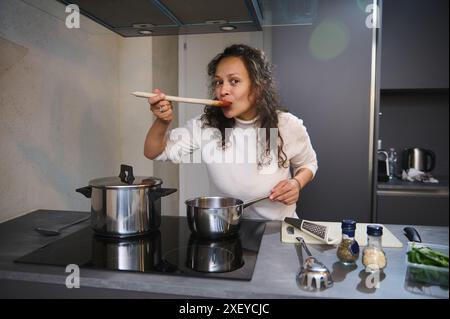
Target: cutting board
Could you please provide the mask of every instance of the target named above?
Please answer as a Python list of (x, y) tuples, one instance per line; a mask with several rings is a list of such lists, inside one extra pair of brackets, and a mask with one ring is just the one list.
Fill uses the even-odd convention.
[[(281, 229), (281, 241), (284, 243), (298, 243), (296, 237), (300, 236), (304, 238), (305, 242), (308, 244), (325, 244), (321, 240), (317, 239), (298, 229), (294, 227), (294, 234), (289, 234), (286, 227), (291, 226), (283, 221), (282, 220)], [(385, 226), (381, 224), (376, 224), (383, 227), (382, 246), (388, 248), (402, 248), (403, 246), (399, 239), (395, 237), (389, 229)], [(366, 231), (369, 224), (363, 223), (357, 223), (356, 227), (355, 238), (360, 246), (367, 246), (367, 236)], [(328, 226), (330, 227), (329, 234), (331, 238), (342, 238), (341, 223), (337, 222), (328, 222), (314, 221), (315, 223)]]

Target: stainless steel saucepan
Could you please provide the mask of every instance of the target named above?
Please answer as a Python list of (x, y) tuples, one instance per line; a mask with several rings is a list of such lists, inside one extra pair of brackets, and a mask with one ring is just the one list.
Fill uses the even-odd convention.
[(214, 239), (232, 236), (237, 234), (240, 227), (241, 217), (245, 208), (253, 204), (268, 198), (270, 196), (268, 195), (245, 202), (239, 199), (227, 197), (199, 197), (191, 199), (185, 201), (187, 213), (187, 218), (189, 227), (192, 233), (198, 237)]

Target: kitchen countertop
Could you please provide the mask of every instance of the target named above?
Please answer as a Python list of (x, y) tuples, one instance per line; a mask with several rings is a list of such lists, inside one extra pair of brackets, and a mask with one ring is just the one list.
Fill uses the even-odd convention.
[[(251, 299), (274, 298), (280, 299), (303, 298), (428, 298), (439, 297), (448, 298), (448, 291), (437, 287), (410, 286), (405, 280), (406, 269), (405, 256), (407, 241), (402, 231), (404, 225), (385, 225), (403, 242), (404, 248), (385, 248), (388, 264), (378, 288), (367, 288), (365, 284), (366, 278), (360, 258), (356, 269), (347, 272), (337, 263), (336, 250), (333, 246), (317, 245), (309, 245), (311, 252), (331, 270), (335, 283), (332, 288), (319, 292), (307, 292), (299, 288), (296, 281), (296, 275), (299, 269), (298, 246), (280, 242), (280, 221), (268, 221), (261, 245), (252, 281), (199, 278), (88, 269), (81, 269), (80, 289), (69, 289), (65, 287), (66, 273), (64, 267), (13, 263), (14, 260), (47, 244), (87, 226), (89, 222), (84, 222), (66, 229), (60, 237), (45, 237), (36, 233), (33, 229), (36, 225), (48, 225), (63, 224), (88, 215), (88, 212), (52, 211), (34, 211), (21, 217), (0, 224), (0, 298), (16, 297), (35, 298), (93, 297), (122, 298), (132, 297), (183, 298), (189, 297), (202, 298), (234, 298)], [(423, 242), (449, 245), (449, 227), (415, 226), (421, 235)]]
[(448, 190), (449, 184), (448, 177), (438, 177), (439, 183), (426, 183), (405, 181), (397, 178), (386, 182), (378, 182), (377, 187), (378, 192), (388, 191), (392, 191), (421, 192), (440, 195), (444, 196), (448, 196)]

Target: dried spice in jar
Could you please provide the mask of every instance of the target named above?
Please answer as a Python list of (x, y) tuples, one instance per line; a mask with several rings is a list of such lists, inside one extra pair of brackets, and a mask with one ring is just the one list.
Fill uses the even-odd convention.
[(353, 264), (358, 260), (360, 251), (358, 242), (355, 239), (356, 222), (353, 220), (343, 220), (341, 224), (342, 234), (342, 239), (338, 247), (337, 252), (337, 256), (342, 263), (347, 264)]
[(370, 272), (379, 271), (383, 270), (387, 265), (387, 261), (386, 256), (382, 248), (382, 242), (381, 240), (383, 231), (383, 227), (378, 225), (368, 225), (367, 228), (368, 242), (363, 252), (363, 256), (362, 260), (363, 264), (366, 268), (366, 272)]

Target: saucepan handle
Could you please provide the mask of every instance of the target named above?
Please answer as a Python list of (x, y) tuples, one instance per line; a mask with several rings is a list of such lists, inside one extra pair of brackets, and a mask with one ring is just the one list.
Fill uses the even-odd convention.
[(245, 208), (253, 204), (263, 200), (269, 198), (270, 195), (265, 195), (265, 196), (254, 199), (244, 203), (243, 206), (243, 208)]
[(166, 188), (160, 188), (153, 190), (149, 190), (149, 200), (151, 201), (155, 201), (162, 197), (164, 197), (176, 192), (177, 190), (178, 189)]
[(92, 192), (92, 186), (87, 186), (85, 187), (84, 187), (76, 189), (76, 192), (78, 192), (84, 195), (85, 197), (90, 198), (91, 198)]

